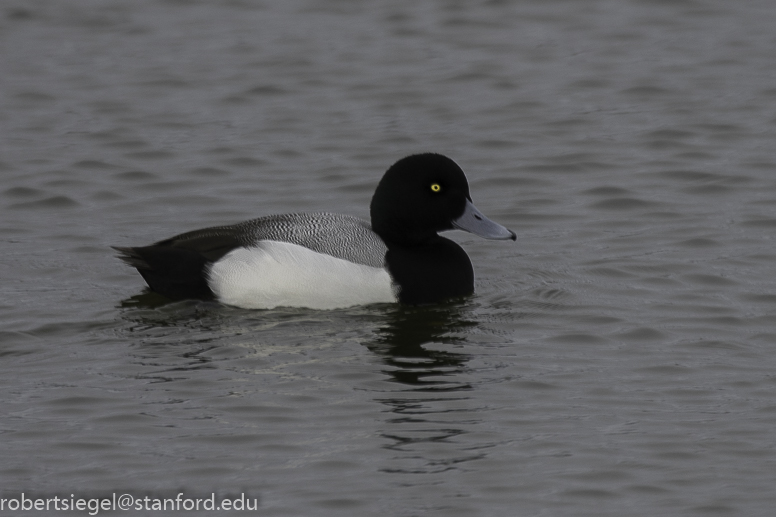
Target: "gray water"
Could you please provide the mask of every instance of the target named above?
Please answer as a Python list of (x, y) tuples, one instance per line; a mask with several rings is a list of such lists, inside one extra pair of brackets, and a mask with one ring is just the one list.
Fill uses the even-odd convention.
[[(258, 499), (261, 516), (537, 516), (772, 515), (776, 496), (776, 12), (772, 1), (308, 1), (8, 0), (0, 5), (0, 497), (109, 497), (113, 492), (162, 498), (240, 495)], [(451, 231), (473, 259), (477, 293), (466, 300), (421, 308), (379, 305), (332, 311), (289, 309), (250, 311), (201, 302), (169, 302), (145, 291), (141, 277), (116, 259), (109, 245), (141, 245), (192, 229), (289, 211), (334, 211), (365, 217), (374, 186), (390, 163), (421, 150), (448, 154), (467, 171), (474, 201), (483, 212), (517, 232), (517, 243), (488, 241)]]

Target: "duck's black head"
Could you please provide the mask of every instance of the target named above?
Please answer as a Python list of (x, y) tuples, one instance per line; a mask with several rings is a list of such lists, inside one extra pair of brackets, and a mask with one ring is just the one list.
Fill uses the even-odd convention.
[(436, 153), (425, 153), (405, 157), (390, 167), (378, 184), (370, 206), (371, 221), (374, 231), (387, 241), (407, 245), (420, 244), (435, 237), (438, 232), (456, 228), (472, 232), (486, 238), (503, 239), (515, 239), (514, 233), (484, 217), (472, 204), (467, 179), (462, 169), (451, 159)]

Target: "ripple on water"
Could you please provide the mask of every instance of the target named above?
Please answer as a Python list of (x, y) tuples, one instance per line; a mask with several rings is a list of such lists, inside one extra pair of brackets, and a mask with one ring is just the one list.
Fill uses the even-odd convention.
[(216, 177), (220, 177), (227, 176), (231, 174), (231, 172), (225, 169), (213, 167), (196, 167), (188, 171), (193, 176), (200, 176), (209, 178)]
[(776, 218), (764, 218), (754, 217), (756, 218), (747, 219), (738, 224), (749, 227), (762, 228), (772, 228), (776, 227)]
[(104, 171), (114, 170), (120, 167), (119, 166), (100, 160), (89, 159), (87, 160), (82, 160), (72, 163), (73, 168), (88, 170), (106, 170)]
[(56, 97), (43, 92), (31, 90), (32, 91), (26, 91), (21, 93), (17, 93), (12, 96), (19, 101), (32, 104), (48, 104), (56, 100)]
[(660, 203), (644, 200), (634, 197), (617, 197), (609, 199), (596, 202), (589, 205), (593, 209), (620, 211), (625, 211), (634, 210), (657, 207)]
[(776, 305), (776, 294), (763, 294), (747, 293), (739, 295), (741, 299), (752, 302), (772, 305)]
[(667, 339), (667, 334), (653, 328), (645, 327), (640, 327), (617, 334), (616, 337), (629, 341), (659, 341)]
[(609, 340), (599, 335), (588, 333), (568, 333), (546, 338), (551, 343), (577, 345), (601, 345), (609, 342)]
[(722, 243), (716, 240), (708, 238), (699, 237), (680, 241), (675, 243), (675, 245), (684, 247), (693, 248), (705, 248), (716, 247), (721, 246)]
[(623, 269), (612, 267), (595, 267), (587, 270), (588, 273), (593, 275), (607, 278), (620, 279), (630, 279), (637, 278), (640, 276), (623, 270)]
[(8, 197), (12, 198), (16, 198), (27, 199), (33, 197), (38, 197), (42, 196), (46, 194), (46, 192), (40, 189), (28, 187), (11, 187), (4, 191), (3, 194)]
[(729, 194), (735, 191), (739, 188), (752, 182), (752, 178), (745, 175), (728, 175), (692, 170), (683, 170), (665, 170), (651, 174), (655, 177), (662, 178), (681, 185), (681, 192), (696, 195), (718, 195)]
[(10, 204), (11, 209), (31, 210), (64, 209), (70, 209), (80, 206), (80, 203), (68, 196), (62, 195), (56, 195), (41, 200)]
[(129, 159), (136, 160), (152, 161), (155, 160), (167, 160), (176, 156), (173, 152), (166, 150), (156, 149), (158, 150), (136, 151), (124, 153), (124, 157)]
[(236, 157), (228, 158), (223, 160), (224, 164), (230, 167), (241, 168), (254, 169), (268, 163), (264, 160), (253, 157), (247, 156), (238, 156)]
[(694, 284), (712, 287), (723, 287), (739, 285), (737, 281), (724, 276), (700, 273), (692, 273), (679, 276), (680, 279)]
[(146, 171), (140, 170), (132, 170), (113, 174), (113, 177), (123, 181), (144, 182), (156, 181), (162, 178), (157, 174)]
[(624, 198), (633, 193), (629, 190), (624, 188), (613, 186), (601, 186), (590, 189), (583, 191), (582, 194), (597, 196), (603, 196), (615, 198)]
[(703, 185), (691, 187), (686, 187), (682, 189), (682, 192), (695, 195), (721, 195), (728, 194), (734, 191), (734, 187), (717, 184), (710, 184), (706, 185)]
[(136, 150), (146, 148), (150, 146), (148, 142), (138, 139), (122, 139), (103, 143), (102, 146), (112, 148), (122, 149), (129, 150)]

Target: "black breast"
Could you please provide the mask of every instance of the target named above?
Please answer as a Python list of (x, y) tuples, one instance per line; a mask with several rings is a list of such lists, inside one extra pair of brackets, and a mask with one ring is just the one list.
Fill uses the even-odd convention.
[(392, 246), (389, 242), (386, 257), (388, 269), (394, 281), (399, 287), (399, 302), (409, 304), (419, 304), (434, 303), (449, 298), (471, 295), (474, 290), (474, 272), (469, 257), (459, 245), (448, 239), (438, 236), (418, 246)]

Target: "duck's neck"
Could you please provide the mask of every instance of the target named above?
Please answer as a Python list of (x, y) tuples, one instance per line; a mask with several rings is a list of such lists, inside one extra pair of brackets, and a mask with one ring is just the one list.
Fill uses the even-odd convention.
[(393, 231), (383, 228), (372, 228), (379, 235), (389, 248), (393, 246), (404, 247), (419, 247), (432, 244), (437, 240), (441, 238), (435, 231), (422, 231), (418, 230), (404, 229)]

